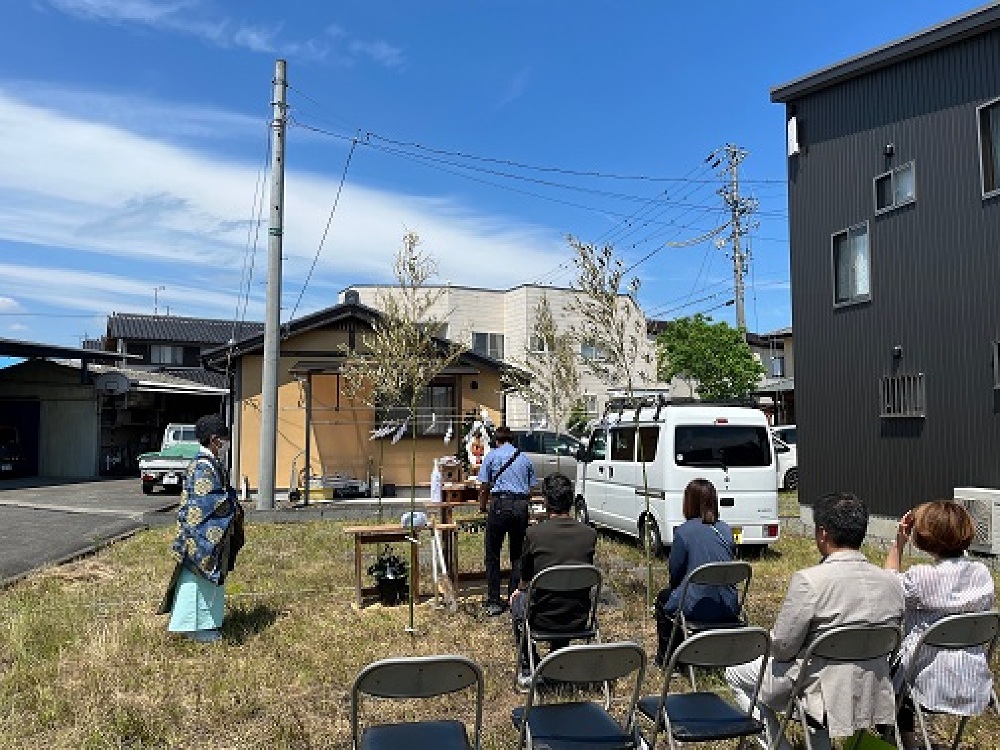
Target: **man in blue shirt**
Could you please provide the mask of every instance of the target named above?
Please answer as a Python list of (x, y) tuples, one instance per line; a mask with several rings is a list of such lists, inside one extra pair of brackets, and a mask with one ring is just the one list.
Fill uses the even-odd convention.
[[(485, 540), (485, 563), (487, 578), (487, 599), (484, 606), (488, 616), (499, 616), (505, 609), (505, 602), (518, 587), (520, 579), (520, 565), (523, 543), (529, 520), (528, 503), (530, 489), (537, 482), (532, 462), (512, 445), (513, 435), (507, 425), (501, 425), (493, 435), (498, 446), (485, 456), (477, 478), (483, 485), (483, 492), (489, 491)], [(506, 600), (500, 598), (501, 566), (500, 560), (504, 536), (509, 536), (510, 575)]]

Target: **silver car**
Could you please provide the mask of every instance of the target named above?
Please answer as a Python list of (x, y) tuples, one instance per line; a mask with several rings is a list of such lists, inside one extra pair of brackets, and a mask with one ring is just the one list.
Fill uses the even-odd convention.
[(531, 460), (539, 480), (558, 471), (573, 480), (576, 475), (576, 455), (581, 445), (580, 441), (569, 435), (561, 434), (548, 430), (512, 430), (515, 446)]

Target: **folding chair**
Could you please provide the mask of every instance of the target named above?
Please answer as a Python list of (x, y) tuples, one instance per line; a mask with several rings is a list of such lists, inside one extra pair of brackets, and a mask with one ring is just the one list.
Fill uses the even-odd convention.
[[(1000, 632), (1000, 611), (965, 613), (943, 617), (921, 634), (913, 651), (913, 657), (903, 677), (902, 688), (898, 697), (897, 709), (908, 696), (914, 707), (926, 749), (931, 750), (932, 746), (928, 734), (924, 713), (934, 713), (922, 707), (920, 694), (915, 684), (919, 662), (917, 657), (924, 647), (940, 649), (955, 650), (984, 647), (987, 667), (994, 652)], [(953, 750), (957, 750), (968, 720), (973, 715), (955, 714), (962, 716), (951, 746)], [(995, 689), (991, 684), (991, 699), (996, 710), (1000, 713), (1000, 706)]]
[[(770, 739), (769, 750), (775, 750), (783, 737), (788, 724), (795, 715), (801, 722), (807, 750), (812, 750), (809, 728), (810, 718), (806, 713), (803, 698), (804, 692), (817, 672), (815, 668), (817, 660), (836, 663), (862, 662), (879, 659), (887, 660), (887, 668), (894, 661), (901, 642), (901, 630), (897, 624), (878, 624), (874, 625), (845, 625), (833, 627), (819, 635), (808, 647), (801, 661), (799, 673), (794, 683), (776, 735)], [(893, 726), (897, 746), (902, 746), (898, 725), (894, 717)], [(855, 731), (866, 727), (854, 727)]]
[[(671, 748), (676, 748), (676, 743), (697, 742), (716, 742), (726, 739), (740, 738), (739, 748), (743, 748), (747, 737), (763, 734), (765, 725), (753, 717), (771, 643), (769, 632), (759, 627), (740, 628), (704, 631), (683, 641), (674, 652), (666, 668), (661, 694), (640, 698), (637, 707), (638, 718), (652, 722), (653, 730), (647, 746), (652, 750), (655, 746), (659, 732), (664, 730)], [(706, 691), (670, 694), (671, 676), (675, 667), (682, 662), (690, 667), (719, 668), (747, 663), (760, 657), (760, 667), (747, 713), (714, 692)]]
[[(584, 564), (567, 564), (548, 567), (537, 573), (530, 582), (524, 595), (525, 599), (524, 625), (522, 633), (522, 643), (518, 645), (527, 650), (530, 669), (533, 674), (536, 669), (534, 645), (540, 642), (549, 642), (561, 640), (584, 640), (588, 642), (600, 642), (599, 624), (597, 618), (597, 608), (602, 582), (602, 575), (599, 569), (592, 565)], [(535, 628), (531, 624), (536, 595), (541, 591), (564, 593), (575, 592), (589, 589), (590, 603), (586, 622), (583, 627), (572, 630), (542, 630)]]
[[(399, 748), (410, 750), (480, 750), (481, 733), (484, 687), (483, 673), (479, 666), (465, 656), (436, 656), (392, 658), (375, 662), (364, 667), (354, 681), (351, 694), (351, 717), (353, 750), (395, 750)], [(362, 694), (382, 698), (427, 698), (452, 693), (474, 687), (476, 691), (475, 722), (473, 741), (470, 745), (466, 726), (458, 720), (437, 720), (369, 725), (360, 733), (359, 711)]]
[[(570, 645), (552, 652), (543, 658), (533, 674), (525, 705), (512, 711), (513, 725), (520, 730), (518, 748), (528, 750), (631, 750), (641, 745), (635, 721), (635, 708), (645, 671), (646, 657), (643, 647), (632, 642)], [(610, 713), (610, 700), (606, 697), (604, 705), (591, 701), (581, 700), (566, 702), (537, 704), (539, 685), (544, 682), (572, 684), (602, 682), (607, 683), (633, 675), (631, 695), (624, 713), (624, 721), (620, 724)], [(551, 695), (567, 695), (568, 691), (546, 691)]]
[[(691, 572), (682, 583), (677, 616), (674, 616), (671, 637), (672, 643), (679, 627), (685, 638), (702, 631), (745, 627), (748, 623), (745, 603), (752, 576), (752, 568), (749, 563), (742, 561), (728, 561), (703, 564)], [(690, 589), (694, 585), (733, 587), (737, 590), (738, 612), (737, 619), (731, 622), (703, 622), (686, 618), (684, 611), (685, 600)], [(694, 669), (688, 667), (692, 690), (697, 690)]]

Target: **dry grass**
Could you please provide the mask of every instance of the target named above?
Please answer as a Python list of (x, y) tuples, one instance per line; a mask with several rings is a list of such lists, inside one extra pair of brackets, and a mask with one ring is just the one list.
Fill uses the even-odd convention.
[[(510, 723), (510, 710), (523, 699), (513, 688), (514, 653), (508, 618), (483, 618), (478, 609), (479, 591), (466, 596), (458, 612), (448, 613), (421, 602), (416, 611), (417, 634), (406, 634), (407, 607), (383, 608), (375, 604), (360, 611), (353, 608), (352, 547), (337, 523), (250, 527), (248, 545), (229, 584), (224, 645), (202, 646), (173, 638), (165, 632), (166, 619), (153, 615), (171, 567), (166, 551), (170, 530), (148, 531), (88, 559), (33, 576), (0, 594), (0, 744), (5, 748), (345, 748), (349, 746), (349, 687), (362, 665), (390, 655), (460, 653), (472, 656), (485, 670), (487, 685), (484, 749), (513, 748), (517, 737)], [(597, 558), (616, 601), (601, 610), (605, 640), (633, 639), (655, 650), (655, 628), (645, 609), (645, 567), (641, 551), (630, 541), (601, 534)], [(817, 561), (811, 539), (787, 537), (756, 563), (750, 603), (752, 621), (769, 626), (781, 601), (791, 571)], [(973, 720), (964, 747), (995, 748), (1000, 722), (991, 718)], [(462, 561), (473, 566), (482, 558), (482, 535), (466, 534), (462, 541)], [(654, 579), (662, 583), (666, 577), (664, 561), (658, 561)], [(658, 690), (658, 674), (648, 675), (646, 688)], [(381, 706), (382, 717), (395, 709)]]

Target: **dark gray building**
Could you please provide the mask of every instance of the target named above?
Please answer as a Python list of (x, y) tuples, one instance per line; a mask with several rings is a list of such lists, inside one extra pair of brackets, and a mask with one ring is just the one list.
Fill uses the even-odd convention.
[(801, 499), (806, 503), (823, 492), (838, 490), (857, 491), (878, 515), (895, 516), (925, 499), (951, 497), (954, 487), (1000, 487), (1000, 123), (1000, 5), (994, 4), (772, 89), (771, 99), (786, 106), (793, 322), (796, 336), (796, 400)]

